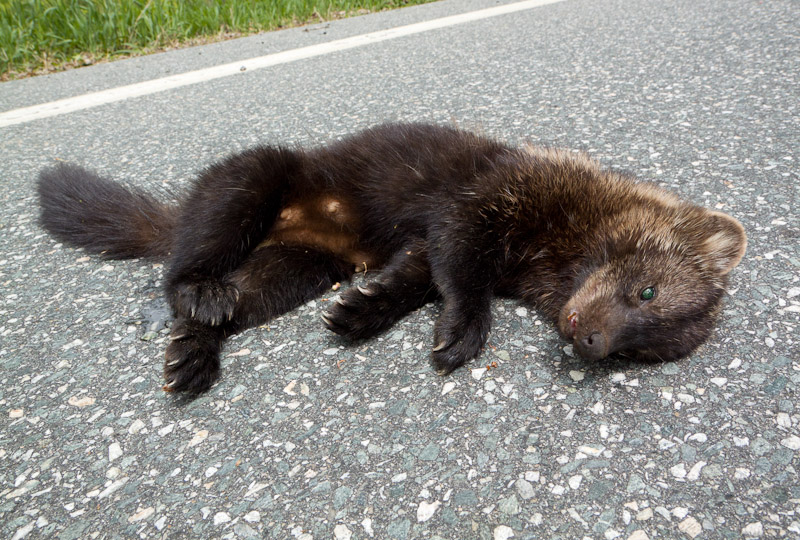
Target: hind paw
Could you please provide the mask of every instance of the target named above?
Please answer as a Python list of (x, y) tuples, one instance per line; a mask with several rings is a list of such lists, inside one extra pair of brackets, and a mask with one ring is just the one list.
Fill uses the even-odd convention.
[(217, 326), (232, 319), (234, 314), (236, 304), (240, 296), (240, 291), (234, 285), (211, 279), (199, 279), (178, 282), (172, 286), (168, 294), (170, 303), (177, 314), (212, 326)]
[(362, 286), (353, 287), (343, 292), (328, 311), (323, 313), (322, 319), (328, 329), (338, 334), (351, 339), (364, 339), (374, 336), (392, 325), (406, 310), (399, 305), (397, 300), (390, 295), (385, 287), (379, 283), (375, 282)]
[(163, 389), (168, 392), (184, 392), (196, 394), (206, 391), (219, 378), (220, 364), (219, 355), (221, 339), (218, 333), (215, 329), (197, 324), (192, 321), (180, 320), (173, 325), (170, 337), (171, 341), (165, 352), (164, 374), (165, 382)]

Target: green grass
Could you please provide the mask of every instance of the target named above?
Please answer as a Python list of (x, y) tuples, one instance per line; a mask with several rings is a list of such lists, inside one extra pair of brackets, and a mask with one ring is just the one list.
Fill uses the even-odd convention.
[(426, 2), (431, 0), (114, 0), (0, 0), (0, 80), (94, 63), (99, 60), (146, 53), (183, 44), (201, 43), (241, 35), (372, 11)]

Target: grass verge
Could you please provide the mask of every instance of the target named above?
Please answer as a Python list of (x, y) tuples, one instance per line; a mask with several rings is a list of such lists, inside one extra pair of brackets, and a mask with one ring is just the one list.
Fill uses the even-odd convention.
[(253, 33), (408, 5), (424, 3), (432, 0), (0, 0), (0, 81), (90, 64), (105, 60), (232, 38)]

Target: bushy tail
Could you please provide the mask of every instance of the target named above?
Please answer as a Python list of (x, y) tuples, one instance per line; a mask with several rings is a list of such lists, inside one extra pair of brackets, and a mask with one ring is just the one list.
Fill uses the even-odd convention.
[(162, 258), (168, 255), (171, 250), (177, 214), (177, 208), (158, 201), (150, 195), (134, 188), (127, 188), (77, 165), (61, 164), (41, 171), (38, 180), (38, 191), (41, 207), (41, 225), (59, 241), (111, 258), (155, 257)]

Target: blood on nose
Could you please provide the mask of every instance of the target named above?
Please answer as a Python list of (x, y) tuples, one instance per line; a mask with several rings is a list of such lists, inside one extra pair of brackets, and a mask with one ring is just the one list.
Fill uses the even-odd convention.
[(576, 330), (578, 322), (578, 314), (576, 311), (572, 311), (568, 316), (567, 319), (570, 325), (571, 330)]

